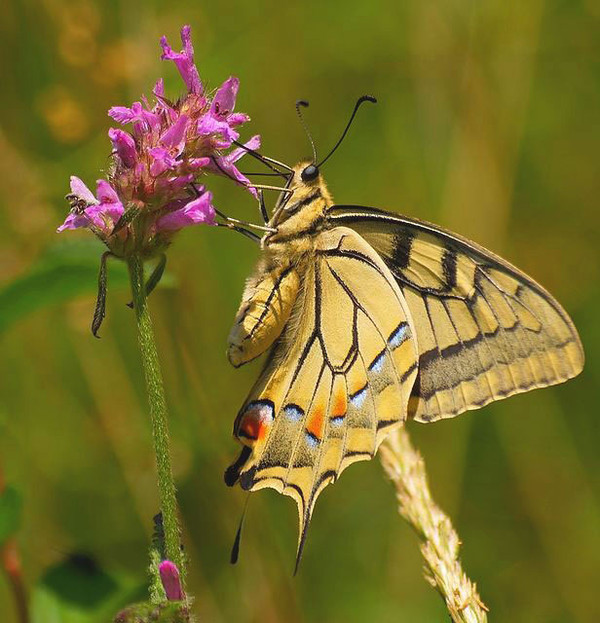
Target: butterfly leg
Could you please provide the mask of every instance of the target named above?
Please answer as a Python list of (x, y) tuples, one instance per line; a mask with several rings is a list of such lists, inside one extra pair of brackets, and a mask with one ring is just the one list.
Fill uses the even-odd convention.
[(258, 197), (259, 209), (264, 222), (266, 225), (269, 221), (269, 218), (264, 199), (264, 192), (261, 188), (258, 192)]

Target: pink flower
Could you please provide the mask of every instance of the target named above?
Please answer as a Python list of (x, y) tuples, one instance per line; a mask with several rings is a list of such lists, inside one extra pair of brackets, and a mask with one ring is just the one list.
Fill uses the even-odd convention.
[(190, 201), (181, 207), (168, 213), (164, 216), (158, 219), (156, 225), (158, 231), (177, 231), (187, 226), (204, 223), (207, 224), (214, 224), (215, 212), (212, 202), (212, 193), (206, 191), (197, 198)]
[[(238, 127), (250, 119), (247, 115), (234, 111), (239, 85), (237, 77), (229, 77), (212, 96), (205, 94), (194, 59), (190, 27), (185, 25), (180, 32), (184, 50), (175, 53), (164, 36), (161, 40), (162, 58), (174, 62), (186, 86), (187, 93), (173, 102), (166, 98), (162, 78), (154, 84), (152, 103), (144, 96), (130, 106), (114, 106), (107, 112), (112, 119), (129, 128), (111, 128), (108, 133), (112, 146), (113, 162), (106, 180), (98, 180), (96, 196), (76, 177), (71, 178), (71, 211), (58, 231), (87, 227), (100, 237), (114, 255), (122, 258), (134, 252), (146, 257), (162, 253), (178, 230), (196, 224), (215, 224), (215, 211), (212, 194), (201, 185), (208, 174), (225, 175), (257, 196), (248, 179), (234, 165), (247, 152), (240, 148), (225, 153), (239, 137)], [(261, 139), (256, 135), (245, 144), (251, 149), (258, 149)]]
[(140, 102), (134, 102), (130, 108), (122, 106), (114, 106), (109, 109), (108, 114), (117, 122), (123, 124), (132, 123), (137, 132), (147, 131), (156, 127), (160, 122), (159, 116), (156, 113), (144, 108)]
[(255, 135), (241, 147), (235, 149), (225, 156), (219, 156), (215, 157), (210, 166), (211, 171), (217, 174), (225, 175), (240, 185), (244, 186), (253, 196), (257, 197), (256, 189), (250, 185), (250, 180), (239, 171), (234, 163), (246, 154), (248, 149), (252, 150), (256, 150), (260, 148), (261, 140), (259, 135)]
[(203, 135), (214, 134), (220, 134), (222, 138), (218, 145), (219, 148), (225, 148), (230, 147), (233, 141), (239, 139), (239, 134), (232, 128), (243, 123), (248, 120), (248, 116), (241, 113), (233, 113), (239, 85), (239, 79), (232, 76), (221, 85), (214, 97), (209, 111), (199, 119), (197, 129), (198, 133)]
[(159, 564), (159, 572), (161, 580), (166, 596), (169, 601), (181, 601), (185, 599), (185, 594), (181, 585), (179, 570), (175, 564), (169, 560), (165, 560)]
[(162, 59), (174, 61), (190, 93), (201, 95), (203, 94), (203, 86), (197, 69), (194, 63), (194, 52), (191, 41), (191, 29), (188, 24), (181, 29), (181, 38), (184, 48), (180, 53), (174, 52), (167, 42), (166, 36), (161, 38), (160, 43), (163, 50)]
[(86, 185), (77, 176), (71, 176), (70, 183), (72, 194), (67, 196), (71, 199), (73, 207), (63, 224), (57, 229), (58, 233), (68, 229), (74, 229), (85, 227), (96, 229), (102, 234), (109, 235), (124, 212), (124, 208), (115, 191), (106, 180), (97, 180), (97, 199)]
[(134, 167), (137, 161), (136, 144), (132, 136), (123, 130), (111, 128), (108, 133), (113, 145), (115, 152), (120, 159), (124, 166), (130, 168)]

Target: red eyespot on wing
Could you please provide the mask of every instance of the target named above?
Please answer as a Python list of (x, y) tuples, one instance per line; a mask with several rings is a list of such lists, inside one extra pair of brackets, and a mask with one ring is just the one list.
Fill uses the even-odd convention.
[(248, 404), (242, 417), (237, 432), (237, 436), (252, 441), (262, 440), (265, 436), (267, 431), (273, 420), (274, 407), (271, 401), (265, 400), (261, 400), (252, 402)]

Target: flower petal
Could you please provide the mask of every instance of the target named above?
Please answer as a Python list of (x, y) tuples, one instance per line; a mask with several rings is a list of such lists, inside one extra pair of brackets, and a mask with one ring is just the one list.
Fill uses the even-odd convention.
[(108, 134), (110, 139), (117, 154), (124, 166), (129, 168), (133, 168), (137, 161), (136, 143), (132, 136), (128, 133), (120, 129), (110, 128)]
[(184, 45), (184, 50), (179, 53), (174, 52), (168, 43), (166, 37), (161, 37), (160, 44), (163, 50), (162, 59), (174, 61), (190, 93), (202, 95), (203, 91), (203, 86), (193, 59), (194, 55), (193, 47), (191, 41), (191, 29), (188, 24), (181, 29), (181, 38)]
[(124, 106), (112, 106), (108, 111), (108, 115), (112, 118), (119, 123), (124, 124), (129, 123), (136, 117), (132, 109)]
[(232, 112), (234, 108), (239, 87), (239, 78), (232, 76), (226, 80), (217, 91), (214, 97), (211, 108), (211, 113), (215, 115), (218, 119), (226, 119), (228, 115)]
[(120, 203), (119, 197), (117, 193), (111, 185), (106, 180), (100, 179), (97, 182), (97, 188), (96, 192), (98, 199), (101, 203)]
[(150, 172), (152, 176), (157, 177), (166, 171), (174, 167), (176, 162), (171, 156), (167, 149), (160, 147), (156, 147), (149, 150), (149, 154), (152, 158), (152, 162), (150, 166)]
[(168, 130), (161, 136), (160, 141), (165, 147), (174, 149), (179, 156), (185, 144), (185, 136), (189, 120), (187, 115), (182, 114)]
[(157, 231), (176, 231), (187, 226), (204, 223), (210, 225), (214, 224), (215, 212), (212, 202), (212, 193), (206, 192), (199, 197), (189, 202), (182, 207), (167, 214), (157, 220)]
[(134, 102), (130, 108), (122, 106), (114, 106), (109, 109), (108, 115), (116, 121), (122, 124), (133, 123), (135, 132), (144, 132), (157, 126), (160, 122), (159, 117), (153, 112), (145, 109), (140, 102)]
[(261, 144), (261, 139), (260, 135), (254, 135), (245, 143), (243, 147), (239, 147), (233, 150), (225, 156), (226, 160), (230, 163), (234, 163), (246, 154), (248, 153), (248, 149), (254, 151), (260, 148)]
[(72, 194), (77, 196), (85, 201), (89, 204), (94, 204), (98, 202), (96, 198), (91, 191), (81, 179), (74, 175), (70, 177), (70, 186)]
[(229, 115), (227, 120), (230, 126), (234, 127), (250, 121), (249, 115), (242, 113), (233, 113)]
[(163, 78), (159, 78), (155, 84), (154, 88), (153, 88), (152, 92), (157, 98), (162, 99), (164, 96), (164, 82)]
[(227, 156), (225, 157), (215, 157), (208, 167), (213, 173), (224, 175), (228, 177), (238, 184), (245, 187), (256, 199), (258, 196), (256, 189), (252, 187), (249, 179), (241, 173), (233, 163), (229, 161)]
[(187, 162), (188, 167), (195, 171), (198, 169), (205, 167), (210, 164), (212, 158), (206, 157), (200, 158), (190, 158)]
[(59, 233), (66, 230), (75, 229), (89, 226), (89, 218), (84, 214), (77, 214), (71, 211), (67, 216), (63, 224), (57, 228), (57, 232)]
[[(168, 177), (163, 177), (157, 180), (157, 186), (160, 190), (160, 192), (171, 193), (176, 193), (181, 189), (187, 186), (193, 182), (196, 174), (190, 173), (184, 175), (167, 178)], [(202, 189), (200, 192), (204, 191), (202, 186), (198, 188)]]
[[(227, 121), (221, 121), (211, 114), (205, 114), (198, 120), (196, 128), (198, 134), (202, 136), (208, 136), (213, 135), (216, 140), (215, 146), (219, 149), (225, 149), (231, 146), (232, 142), (239, 138), (239, 133), (232, 129)], [(216, 137), (221, 136), (221, 141)]]

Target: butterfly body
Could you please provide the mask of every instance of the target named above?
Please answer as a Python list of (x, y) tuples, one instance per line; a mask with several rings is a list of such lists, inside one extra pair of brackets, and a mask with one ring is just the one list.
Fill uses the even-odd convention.
[(249, 279), (229, 339), (228, 359), (237, 367), (269, 350), (265, 367), (235, 420), (234, 435), (244, 446), (239, 458), (226, 472), (226, 483), (254, 491), (268, 486), (296, 499), (300, 520), (299, 556), (314, 505), (319, 493), (352, 462), (370, 459), (387, 434), (409, 417), (424, 422), (452, 416), (528, 389), (559, 383), (577, 374), (583, 366), (583, 352), (577, 333), (566, 313), (544, 289), (517, 269), (481, 247), (430, 224), (373, 209), (335, 206), (319, 173), (304, 180), (309, 163), (297, 164), (268, 224), (271, 230), (261, 239), (262, 254), (254, 275)]
[(267, 225), (273, 231), (264, 236), (261, 241), (262, 255), (253, 274), (247, 281), (238, 313), (228, 339), (228, 357), (233, 366), (238, 367), (260, 355), (278, 338), (289, 318), (295, 301), (300, 291), (300, 284), (310, 267), (315, 248), (316, 235), (324, 228), (326, 211), (333, 202), (323, 182), (307, 184), (301, 182), (300, 172), (307, 164), (302, 162), (297, 167), (286, 188), (291, 191), (282, 195), (275, 208), (273, 216)]

